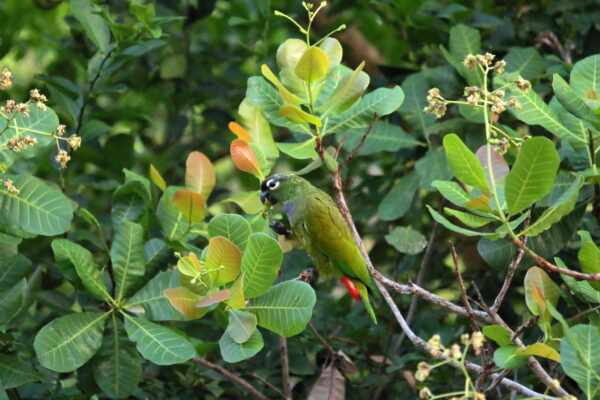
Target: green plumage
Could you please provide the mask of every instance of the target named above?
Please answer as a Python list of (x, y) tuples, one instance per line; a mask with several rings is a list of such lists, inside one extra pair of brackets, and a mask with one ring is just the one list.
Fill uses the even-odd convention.
[(356, 243), (344, 218), (332, 198), (325, 192), (315, 187), (303, 178), (293, 175), (275, 175), (266, 179), (264, 183), (275, 182), (279, 184), (269, 183), (276, 188), (271, 189), (263, 183), (263, 192), (268, 191), (269, 201), (274, 202), (282, 201), (284, 209), (289, 220), (296, 243), (309, 254), (322, 277), (347, 277), (351, 279), (356, 287), (373, 322), (378, 323), (370, 303), (366, 286), (375, 291), (375, 287), (367, 268), (366, 263)]

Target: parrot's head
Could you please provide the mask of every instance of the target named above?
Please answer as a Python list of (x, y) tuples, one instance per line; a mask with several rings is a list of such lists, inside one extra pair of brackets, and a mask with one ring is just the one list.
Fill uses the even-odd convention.
[(260, 196), (262, 204), (273, 205), (279, 202), (286, 202), (303, 193), (305, 189), (311, 186), (309, 182), (303, 178), (296, 175), (288, 174), (277, 174), (269, 177), (264, 180), (261, 185), (261, 192)]

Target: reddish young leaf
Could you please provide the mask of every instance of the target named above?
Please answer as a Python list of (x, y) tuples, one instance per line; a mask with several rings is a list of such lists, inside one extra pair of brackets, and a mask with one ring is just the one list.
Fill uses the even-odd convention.
[(187, 188), (192, 191), (200, 194), (207, 200), (214, 187), (216, 180), (214, 168), (210, 160), (202, 153), (197, 151), (191, 152), (186, 161), (185, 183)]
[(185, 287), (178, 287), (176, 288), (168, 288), (163, 290), (164, 295), (172, 306), (174, 308), (182, 314), (189, 318), (197, 319), (205, 315), (208, 310), (199, 308), (195, 306), (200, 297)]
[(236, 167), (242, 171), (250, 173), (256, 176), (262, 180), (264, 178), (256, 155), (248, 143), (240, 139), (236, 139), (231, 143), (230, 150), (232, 159)]
[(246, 142), (252, 142), (252, 138), (245, 128), (242, 127), (242, 126), (237, 123), (232, 121), (228, 125), (229, 130), (233, 133), (240, 139)]
[[(494, 177), (494, 182), (497, 184), (505, 178), (509, 171), (509, 167), (503, 156), (497, 152), (493, 147), (491, 150), (491, 161), (492, 169)], [(489, 176), (488, 165), (487, 150), (487, 146), (482, 146), (477, 150), (476, 155), (484, 169), (485, 170), (488, 183), (491, 185), (491, 180)]]
[(230, 289), (226, 289), (208, 295), (197, 302), (196, 307), (207, 307), (213, 304), (226, 300), (230, 297)]

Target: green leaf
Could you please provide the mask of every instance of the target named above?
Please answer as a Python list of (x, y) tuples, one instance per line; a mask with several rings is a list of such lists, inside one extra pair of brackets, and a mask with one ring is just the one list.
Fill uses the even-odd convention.
[(297, 104), (301, 103), (301, 100), (287, 89), (279, 80), (266, 64), (261, 65), (261, 72), (265, 78), (275, 86), (278, 90), (280, 96), (284, 101), (286, 103), (293, 104)]
[(240, 104), (238, 111), (241, 123), (247, 131), (255, 144), (262, 150), (271, 166), (276, 161), (279, 156), (279, 151), (275, 144), (269, 123), (264, 116), (262, 111), (257, 107), (251, 104), (248, 99), (244, 99)]
[(499, 325), (488, 325), (483, 328), (483, 334), (488, 338), (494, 341), (499, 346), (513, 345), (513, 342), (511, 336), (507, 330), (503, 327)]
[[(600, 250), (594, 242), (588, 241), (582, 245), (578, 253), (578, 260), (581, 266), (581, 270), (585, 273), (591, 274), (600, 273)], [(589, 281), (590, 285), (596, 289), (600, 291), (600, 282), (596, 281)]]
[(69, 200), (65, 195), (49, 186), (40, 179), (27, 175), (0, 175), (1, 179), (9, 179), (13, 181), (14, 185), (20, 192), (16, 194), (9, 193), (4, 186), (0, 187), (0, 217), (4, 223), (14, 227), (23, 229), (27, 232), (47, 236), (59, 235), (69, 229), (73, 215), (73, 211)]
[(591, 121), (597, 121), (598, 119), (591, 109), (585, 102), (560, 75), (554, 74), (553, 76), (552, 87), (558, 100), (565, 109), (577, 117)]
[(124, 220), (134, 221), (134, 222), (140, 219), (146, 211), (150, 202), (150, 197), (146, 191), (146, 188), (142, 182), (134, 180), (119, 186), (114, 192), (113, 197), (111, 215), (112, 223), (114, 227), (118, 227)]
[(165, 239), (169, 241), (173, 241), (182, 239), (190, 229), (189, 221), (179, 210), (172, 200), (176, 191), (181, 188), (169, 186), (163, 194), (159, 202), (156, 214), (160, 224), (162, 233)]
[(321, 127), (322, 125), (321, 120), (316, 116), (308, 113), (297, 107), (299, 106), (286, 104), (281, 106), (279, 110), (279, 115), (280, 115), (295, 123), (302, 124), (311, 124), (317, 127)]
[(312, 316), (312, 312), (316, 299), (315, 293), (311, 286), (304, 282), (296, 281), (286, 281), (273, 286), (269, 290), (259, 297), (249, 300), (244, 310), (254, 313), (256, 315), (258, 325), (285, 337), (289, 337), (298, 334), (303, 331), (310, 320)]
[(0, 293), (0, 325), (3, 325), (9, 322), (15, 315), (19, 309), (22, 303), (23, 295), (26, 285), (26, 280), (22, 279), (14, 285), (9, 289)]
[(253, 214), (257, 214), (263, 210), (264, 206), (260, 201), (260, 191), (253, 191), (249, 192), (237, 191), (228, 198), (221, 201), (226, 202), (232, 202), (238, 205), (242, 209), (244, 213), (252, 215)]
[(561, 340), (560, 350), (561, 358), (561, 365), (566, 374), (575, 381), (586, 395), (588, 399), (592, 399), (600, 390), (600, 359), (598, 351), (600, 347), (600, 336), (596, 327), (589, 325), (576, 325), (570, 329), (570, 336)]
[[(509, 85), (507, 91), (507, 95), (516, 99), (520, 104), (522, 108), (509, 107), (510, 112), (518, 119), (527, 124), (541, 126), (561, 139), (571, 139), (586, 142), (581, 137), (567, 127), (561, 120), (558, 113), (541, 99), (534, 90), (522, 91)], [(496, 85), (502, 86), (510, 83), (496, 76), (495, 81)]]
[(70, 372), (85, 364), (97, 351), (101, 345), (104, 328), (104, 321), (109, 313), (89, 312), (74, 313), (55, 319), (43, 327), (37, 334), (34, 341), (34, 347), (38, 361), (44, 367), (57, 372)]
[(278, 126), (285, 127), (295, 132), (302, 132), (310, 134), (307, 126), (302, 124), (295, 124), (283, 117), (279, 116), (279, 108), (285, 103), (275, 88), (268, 83), (265, 79), (259, 76), (253, 76), (248, 79), (247, 85), (246, 98), (248, 102), (263, 112), (266, 119), (272, 124)]
[(249, 236), (251, 232), (251, 227), (247, 220), (242, 216), (235, 214), (220, 214), (211, 219), (207, 228), (210, 237), (222, 236), (234, 243), (240, 250), (244, 251)]
[(532, 47), (528, 47), (524, 48), (512, 48), (504, 58), (506, 65), (506, 72), (516, 72), (525, 79), (530, 80), (540, 78), (545, 72), (547, 64), (546, 60), (542, 57), (536, 49)]
[(324, 113), (331, 113), (338, 114), (345, 111), (358, 101), (368, 86), (370, 81), (369, 75), (362, 71), (365, 65), (364, 61), (353, 71), (347, 73), (339, 79), (329, 98), (324, 103), (317, 107), (317, 111)]
[(402, 217), (410, 208), (413, 202), (416, 193), (418, 189), (418, 178), (415, 172), (411, 172), (400, 179), (384, 197), (379, 205), (377, 213), (380, 219), (387, 221), (391, 221)]
[(107, 302), (111, 302), (112, 298), (105, 287), (100, 270), (95, 264), (93, 258), (92, 253), (83, 247), (69, 240), (60, 238), (53, 240), (52, 245), (51, 244), (57, 263), (68, 263), (76, 272), (85, 288), (96, 297)]
[(241, 344), (237, 343), (231, 338), (227, 332), (224, 332), (219, 342), (220, 349), (223, 360), (229, 363), (236, 363), (252, 357), (258, 353), (263, 348), (264, 344), (262, 335), (257, 328), (252, 334), (252, 336), (245, 342)]
[(27, 383), (42, 380), (42, 375), (40, 374), (31, 366), (23, 362), (16, 356), (0, 354), (0, 381), (5, 389), (12, 389)]
[(123, 221), (117, 229), (112, 245), (110, 255), (114, 273), (116, 290), (115, 294), (118, 302), (126, 295), (131, 288), (143, 280), (145, 269), (144, 251), (143, 242), (144, 231), (141, 225), (128, 221)]
[(562, 218), (573, 210), (577, 201), (580, 189), (583, 184), (583, 180), (579, 177), (573, 181), (567, 190), (530, 225), (530, 226), (520, 233), (520, 235), (535, 236), (551, 227), (555, 223), (559, 222)]
[(104, 336), (102, 345), (95, 359), (93, 371), (96, 382), (106, 396), (113, 398), (127, 398), (133, 393), (142, 377), (142, 369), (141, 358), (136, 349), (134, 344), (130, 342), (123, 327), (122, 322), (113, 314), (107, 325), (107, 329)]
[(310, 159), (314, 160), (318, 158), (318, 155), (315, 149), (315, 138), (311, 138), (303, 142), (297, 143), (276, 143), (276, 144), (280, 151), (288, 155), (293, 158), (298, 159)]
[(447, 160), (451, 170), (456, 178), (464, 183), (472, 186), (484, 191), (488, 191), (489, 189), (486, 179), (486, 174), (476, 155), (468, 149), (457, 134), (449, 134), (444, 136), (443, 142)]
[(452, 203), (460, 207), (466, 207), (467, 202), (472, 199), (470, 197), (458, 183), (451, 181), (446, 181), (436, 180), (431, 183), (431, 186), (437, 189), (442, 195), (445, 198)]
[(476, 215), (445, 207), (444, 212), (449, 215), (453, 216), (458, 219), (464, 224), (469, 227), (474, 228), (479, 228), (484, 226), (496, 220), (495, 219)]
[(431, 207), (427, 205), (428, 210), (434, 219), (439, 223), (445, 227), (450, 230), (461, 234), (468, 237), (477, 236), (492, 236), (495, 234), (492, 232), (487, 233), (474, 231), (460, 227), (452, 223), (445, 218)]
[(419, 232), (413, 229), (409, 226), (405, 227), (395, 227), (391, 233), (385, 236), (386, 242), (394, 247), (399, 252), (412, 255), (421, 253), (427, 245), (427, 239)]
[(144, 257), (146, 264), (146, 273), (145, 277), (149, 279), (155, 276), (158, 271), (165, 268), (167, 266), (167, 262), (171, 255), (171, 251), (168, 247), (161, 239), (154, 238), (147, 241), (144, 245)]
[(3, 292), (11, 288), (24, 277), (28, 275), (31, 271), (33, 266), (30, 260), (20, 254), (16, 254), (12, 256), (4, 258), (0, 258), (0, 292)]
[(471, 54), (475, 55), (481, 53), (481, 40), (479, 31), (462, 24), (458, 24), (450, 29), (449, 34), (449, 45), (450, 53), (443, 47), (439, 47), (444, 56), (449, 62), (458, 72), (462, 76), (466, 79), (469, 85), (481, 86), (483, 82), (481, 71), (477, 69), (469, 70), (464, 66), (463, 61), (467, 54)]
[(283, 253), (277, 241), (271, 237), (264, 233), (252, 233), (249, 237), (247, 246), (242, 257), (242, 265), (241, 269), (244, 274), (244, 294), (245, 298), (252, 298), (262, 295), (272, 285), (276, 278), (283, 259)]
[[(399, 126), (390, 124), (383, 121), (377, 121), (359, 150), (357, 154), (366, 155), (386, 151), (393, 152), (405, 148), (412, 148), (416, 146), (425, 146), (425, 144), (415, 139), (407, 133)], [(368, 127), (363, 128), (351, 129), (342, 135), (348, 139), (344, 145), (345, 149), (353, 150), (361, 141), (368, 128)]]
[(103, 54), (107, 52), (110, 41), (110, 31), (108, 26), (105, 22), (102, 17), (94, 13), (88, 0), (71, 0), (71, 11), (73, 15), (81, 24), (88, 37)]
[(546, 301), (554, 306), (557, 304), (561, 292), (545, 271), (538, 267), (532, 267), (527, 270), (524, 282), (526, 304), (532, 314), (537, 315), (543, 320), (548, 321), (552, 318), (546, 308)]
[(425, 113), (423, 110), (427, 105), (426, 96), (422, 95), (431, 87), (423, 72), (409, 75), (404, 80), (401, 87), (405, 94), (405, 99), (399, 110), (403, 118), (415, 129), (420, 132), (423, 136), (427, 137), (431, 131), (431, 128), (436, 119), (434, 115)]
[(600, 55), (593, 55), (577, 62), (572, 69), (570, 77), (570, 84), (573, 89), (585, 102), (592, 110), (600, 109)]
[(234, 243), (223, 237), (217, 236), (210, 239), (206, 256), (205, 267), (209, 272), (210, 279), (214, 287), (218, 287), (235, 280), (240, 272), (242, 254), (239, 249)]
[(137, 349), (144, 358), (158, 365), (170, 365), (182, 363), (188, 360), (195, 355), (195, 350), (193, 345), (184, 337), (176, 333), (168, 328), (149, 321), (141, 317), (133, 317), (124, 313), (125, 321), (125, 329), (130, 339), (135, 342)]
[(251, 313), (240, 310), (231, 310), (229, 313), (229, 322), (225, 333), (228, 334), (233, 341), (239, 344), (244, 343), (249, 340), (256, 329), (257, 323), (257, 319), (255, 315)]
[(329, 68), (329, 60), (327, 54), (321, 48), (312, 46), (306, 49), (298, 61), (295, 70), (296, 75), (306, 82), (311, 83), (321, 79), (327, 72)]
[(350, 129), (367, 127), (371, 122), (375, 113), (380, 117), (390, 114), (399, 108), (404, 99), (404, 93), (398, 85), (393, 88), (379, 88), (365, 95), (361, 100), (346, 111), (341, 114), (330, 117), (323, 133), (340, 133)]
[(553, 142), (544, 137), (535, 137), (523, 142), (517, 156), (516, 162), (506, 178), (506, 184), (505, 195), (510, 215), (513, 215), (521, 211), (550, 192), (556, 176), (560, 161)]
[(422, 157), (416, 162), (415, 167), (416, 172), (419, 179), (419, 184), (422, 189), (431, 190), (433, 189), (432, 183), (437, 180), (445, 181), (451, 179), (453, 175), (448, 166), (446, 159), (445, 152), (432, 149), (429, 149), (424, 157)]
[(179, 271), (172, 270), (159, 273), (126, 302), (125, 307), (128, 311), (138, 314), (143, 313), (144, 318), (154, 321), (186, 320), (186, 318), (171, 306), (168, 300), (163, 293), (164, 289), (180, 287)]
[(499, 348), (495, 351), (493, 356), (495, 364), (500, 368), (511, 369), (517, 369), (525, 366), (527, 363), (528, 356), (519, 354), (519, 348), (513, 345), (507, 345)]
[(549, 346), (543, 343), (538, 342), (528, 346), (524, 349), (520, 349), (516, 352), (520, 355), (536, 356), (550, 359), (557, 362), (560, 362), (560, 355), (556, 350)]

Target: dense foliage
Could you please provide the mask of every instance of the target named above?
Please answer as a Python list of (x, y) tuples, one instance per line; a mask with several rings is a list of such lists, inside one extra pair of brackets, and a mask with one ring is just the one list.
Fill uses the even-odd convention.
[[(217, 1), (5, 0), (0, 7), (0, 399), (82, 398), (306, 398), (315, 399), (511, 398), (600, 398), (600, 172), (597, 166), (600, 155), (600, 8), (595, 1), (505, 2), (410, 0), (315, 2), (248, 0)], [(372, 293), (377, 325), (337, 280), (317, 280), (307, 254), (270, 230), (269, 221), (284, 220), (282, 208), (264, 206), (260, 200), (260, 182), (273, 173), (298, 173), (334, 196), (365, 255), (381, 294)]]

